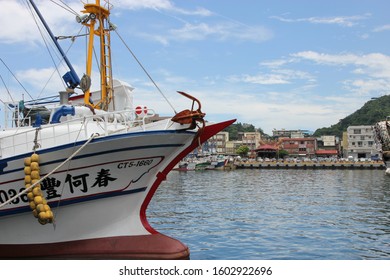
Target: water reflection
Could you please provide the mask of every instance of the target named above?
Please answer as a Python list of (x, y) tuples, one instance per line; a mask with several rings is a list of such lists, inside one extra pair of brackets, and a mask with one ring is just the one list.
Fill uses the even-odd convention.
[(390, 176), (386, 176), (382, 170), (293, 170), (238, 170), (230, 172), (209, 171), (201, 172), (171, 172), (158, 190), (148, 209), (149, 222), (159, 231), (182, 241), (190, 247), (192, 259), (390, 259)]

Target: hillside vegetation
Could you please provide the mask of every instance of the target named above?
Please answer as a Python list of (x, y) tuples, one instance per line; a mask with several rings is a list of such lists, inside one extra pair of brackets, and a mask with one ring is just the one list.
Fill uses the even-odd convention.
[[(337, 136), (341, 138), (344, 131), (346, 131), (348, 126), (357, 125), (374, 125), (377, 121), (385, 120), (387, 116), (390, 116), (390, 95), (386, 95), (378, 98), (367, 101), (363, 106), (363, 107), (341, 120), (336, 124), (329, 127), (325, 127), (317, 129), (312, 136), (318, 137), (324, 135), (333, 135)], [(264, 134), (262, 128), (255, 128), (253, 125), (244, 123), (245, 124), (236, 123), (223, 130), (230, 132), (230, 140), (237, 140), (239, 132), (250, 132), (259, 131), (263, 136)]]
[(323, 135), (332, 135), (339, 136), (341, 139), (343, 131), (346, 131), (348, 126), (357, 125), (373, 125), (377, 122), (386, 119), (387, 116), (390, 116), (390, 95), (386, 95), (375, 99), (370, 100), (363, 105), (363, 107), (341, 120), (336, 124), (329, 127), (320, 128), (315, 131), (313, 135), (317, 137)]
[(241, 132), (252, 132), (259, 131), (262, 135), (263, 133), (264, 132), (260, 129), (256, 129), (252, 124), (243, 123), (245, 124), (243, 124), (239, 122), (231, 125), (223, 130), (229, 132), (229, 136), (230, 140), (238, 140), (238, 134)]

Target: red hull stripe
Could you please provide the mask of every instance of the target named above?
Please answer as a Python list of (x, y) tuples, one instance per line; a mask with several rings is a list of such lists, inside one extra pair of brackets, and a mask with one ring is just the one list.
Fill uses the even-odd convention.
[(73, 241), (56, 243), (42, 244), (22, 244), (0, 245), (0, 259), (189, 259), (189, 251), (188, 247), (179, 241), (162, 234), (152, 234), (154, 235), (132, 236), (122, 236)]
[[(152, 186), (143, 203), (140, 210), (140, 214), (141, 220), (144, 226), (149, 232), (153, 234), (157, 234), (158, 232), (150, 226), (147, 220), (146, 215), (146, 210), (153, 196), (161, 182), (166, 179), (167, 174), (173, 169), (175, 165), (198, 146), (199, 142), (195, 138), (191, 145), (184, 150), (174, 159), (173, 159), (163, 171), (159, 173), (156, 180)], [(227, 121), (207, 126), (205, 128), (203, 132), (200, 136), (200, 142), (202, 143), (227, 127), (236, 121), (236, 119)]]

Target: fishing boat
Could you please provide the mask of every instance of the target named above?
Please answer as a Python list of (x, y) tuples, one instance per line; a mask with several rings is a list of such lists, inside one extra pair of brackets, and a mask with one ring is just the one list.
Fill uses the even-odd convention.
[[(202, 143), (235, 121), (231, 120), (217, 123), (206, 122), (199, 100), (184, 92), (178, 93), (189, 100), (190, 108), (174, 113), (168, 118), (152, 121), (156, 114), (154, 110), (143, 106), (133, 107), (132, 102), (132, 88), (129, 84), (114, 80), (111, 62), (111, 32), (115, 29), (109, 18), (111, 8), (106, 1), (85, 4), (77, 20), (88, 32), (87, 62), (85, 75), (80, 79), (34, 2), (29, 0), (28, 4), (39, 17), (69, 68), (63, 77), (67, 88), (62, 88), (56, 103), (46, 103), (41, 100), (24, 100), (5, 103), (6, 120), (0, 134), (0, 259), (9, 259), (189, 259), (189, 248), (180, 241), (160, 233), (149, 224), (146, 215), (146, 210), (159, 185), (178, 162)], [(100, 43), (100, 71), (101, 79), (95, 82), (101, 86), (100, 90), (92, 92), (90, 88), (94, 82), (91, 78), (94, 39)]]
[(378, 122), (374, 125), (374, 130), (373, 128), (375, 142), (378, 150), (386, 167), (386, 174), (390, 174), (390, 119), (388, 116), (385, 120)]

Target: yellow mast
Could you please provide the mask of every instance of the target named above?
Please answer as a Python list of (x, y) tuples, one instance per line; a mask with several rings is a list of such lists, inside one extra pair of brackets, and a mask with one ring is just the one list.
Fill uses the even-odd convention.
[[(98, 36), (100, 39), (100, 62), (101, 88), (101, 100), (96, 104), (92, 104), (90, 101), (90, 89), (86, 90), (84, 94), (84, 103), (94, 108), (99, 108), (104, 110), (108, 110), (108, 106), (112, 99), (113, 94), (111, 60), (110, 37), (110, 27), (108, 23), (108, 19), (110, 11), (101, 6), (100, 5), (100, 0), (96, 0), (96, 4), (85, 4), (83, 13), (89, 14), (89, 21), (82, 23), (89, 28), (89, 40), (87, 53), (86, 74), (91, 78), (92, 66), (92, 60), (94, 44), (94, 36)], [(99, 24), (95, 30), (96, 23)]]

